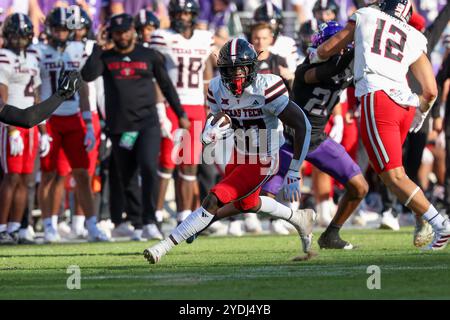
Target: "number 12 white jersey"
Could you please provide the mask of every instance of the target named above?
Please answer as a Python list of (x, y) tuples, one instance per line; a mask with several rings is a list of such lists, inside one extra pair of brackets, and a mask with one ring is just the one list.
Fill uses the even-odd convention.
[(356, 23), (355, 34), (355, 52), (354, 75), (356, 86), (356, 96), (360, 97), (368, 93), (380, 90), (384, 91), (395, 101), (400, 104), (414, 106), (418, 105), (418, 96), (412, 93), (409, 87), (406, 76), (410, 65), (416, 61), (422, 54), (427, 52), (427, 39), (413, 27), (392, 16), (372, 7), (368, 7), (357, 10), (349, 19)]
[(157, 50), (164, 55), (166, 68), (179, 96), (182, 105), (203, 105), (205, 101), (204, 97), (203, 74), (206, 62), (211, 53), (211, 48), (213, 44), (213, 36), (211, 32), (203, 30), (194, 30), (192, 37), (188, 40), (180, 34), (172, 30), (166, 30), (158, 29), (152, 34), (150, 47)]

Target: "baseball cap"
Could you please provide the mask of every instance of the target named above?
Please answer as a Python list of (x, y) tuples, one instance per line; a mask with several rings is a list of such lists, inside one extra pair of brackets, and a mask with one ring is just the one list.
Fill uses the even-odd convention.
[(134, 25), (133, 18), (131, 15), (124, 13), (120, 14), (118, 14), (111, 17), (109, 26), (109, 30), (110, 32), (121, 31), (126, 31), (133, 27)]

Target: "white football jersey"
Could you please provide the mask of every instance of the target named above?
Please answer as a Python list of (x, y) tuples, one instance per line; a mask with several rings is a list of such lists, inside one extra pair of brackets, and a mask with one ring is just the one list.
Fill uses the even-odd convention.
[(38, 59), (34, 53), (28, 51), (19, 55), (7, 49), (0, 49), (0, 83), (6, 85), (8, 88), (8, 96), (7, 103), (21, 109), (24, 109), (31, 106), (35, 103), (35, 91), (41, 84)]
[(194, 30), (192, 37), (188, 40), (180, 34), (172, 30), (168, 30), (158, 29), (152, 34), (150, 47), (156, 49), (164, 55), (166, 68), (179, 96), (182, 105), (203, 105), (205, 101), (204, 96), (204, 89), (203, 76), (206, 62), (210, 55), (213, 42), (213, 35), (210, 31), (202, 30)]
[[(288, 104), (289, 98), (287, 89), (283, 81), (279, 76), (271, 74), (257, 74), (256, 78), (250, 87), (245, 88), (245, 89), (240, 97), (235, 97), (224, 85), (221, 80), (220, 76), (213, 78), (210, 83), (207, 95), (207, 99), (208, 105), (212, 114), (216, 114), (222, 111), (229, 115), (232, 120), (235, 131), (235, 147), (239, 153), (251, 155), (259, 154), (260, 155), (277, 154), (280, 147), (284, 143), (283, 128), (282, 122), (278, 118), (278, 116)], [(244, 143), (246, 137), (244, 135), (248, 137), (248, 141)], [(264, 128), (268, 131), (259, 131)]]
[[(69, 41), (63, 53), (46, 44), (40, 43), (32, 48), (36, 51), (39, 58), (41, 79), (42, 79), (41, 94), (41, 98), (43, 101), (55, 93), (58, 85), (58, 80), (63, 66), (66, 71), (71, 70), (81, 70), (87, 57), (83, 43)], [(66, 116), (75, 114), (79, 112), (79, 93), (77, 93), (71, 98), (63, 102), (53, 114), (61, 116)]]
[(368, 93), (380, 90), (384, 91), (395, 101), (400, 104), (418, 106), (418, 98), (409, 87), (406, 76), (410, 65), (416, 61), (422, 54), (427, 52), (427, 39), (413, 27), (375, 8), (367, 7), (358, 10), (349, 18), (356, 23), (355, 34), (355, 48), (354, 75), (356, 86), (356, 96), (360, 97)]
[(295, 72), (297, 67), (301, 60), (298, 54), (297, 47), (296, 43), (294, 39), (290, 37), (282, 35), (278, 35), (274, 44), (268, 49), (272, 53), (278, 55), (286, 59), (287, 64), (288, 68), (291, 72)]

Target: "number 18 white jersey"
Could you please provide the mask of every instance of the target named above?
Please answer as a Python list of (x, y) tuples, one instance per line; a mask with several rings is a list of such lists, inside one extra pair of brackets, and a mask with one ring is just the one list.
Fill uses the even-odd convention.
[(26, 55), (19, 55), (7, 49), (0, 49), (0, 83), (8, 87), (8, 98), (7, 103), (21, 109), (24, 109), (34, 104), (35, 96), (35, 90), (41, 83), (39, 72), (39, 65), (36, 56), (31, 52), (27, 51)]
[[(63, 67), (66, 71), (73, 70), (80, 70), (86, 60), (87, 56), (84, 49), (84, 45), (80, 42), (70, 42), (67, 43), (65, 50), (61, 52), (49, 45), (41, 43), (32, 48), (37, 51), (40, 63), (40, 70), (42, 82), (41, 91), (41, 99), (45, 100), (56, 92), (60, 72)], [(61, 116), (66, 116), (75, 114), (79, 112), (79, 93), (77, 93), (71, 98), (63, 102), (53, 114)]]
[(172, 30), (168, 30), (158, 29), (152, 34), (150, 47), (157, 50), (164, 55), (165, 59), (166, 68), (179, 96), (182, 105), (204, 105), (204, 97), (203, 74), (205, 68), (205, 64), (211, 53), (211, 48), (213, 44), (213, 36), (211, 32), (203, 30), (194, 30), (192, 37), (188, 40), (180, 34)]
[(410, 65), (416, 61), (422, 54), (427, 52), (427, 39), (413, 27), (375, 8), (367, 7), (357, 10), (349, 19), (356, 23), (355, 34), (355, 52), (354, 75), (356, 86), (356, 96), (360, 97), (368, 93), (383, 89), (395, 101), (400, 104), (418, 106), (418, 96), (412, 93), (407, 81), (406, 75)]

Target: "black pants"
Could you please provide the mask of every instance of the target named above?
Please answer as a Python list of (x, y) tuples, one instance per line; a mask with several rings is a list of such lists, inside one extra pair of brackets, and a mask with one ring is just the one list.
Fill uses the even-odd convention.
[(139, 134), (132, 150), (128, 150), (119, 146), (121, 134), (111, 135), (113, 157), (116, 164), (118, 176), (121, 184), (122, 190), (128, 190), (133, 181), (133, 177), (137, 174), (138, 168), (141, 178), (141, 200), (142, 204), (139, 211), (135, 211), (137, 208), (128, 208), (133, 211), (128, 212), (130, 217), (130, 221), (136, 229), (141, 229), (143, 224), (156, 223), (155, 212), (158, 189), (158, 181), (157, 172), (161, 138), (159, 125), (155, 126), (149, 126), (139, 131)]
[(141, 192), (138, 181), (138, 169), (134, 174), (129, 183), (127, 188), (124, 188), (119, 177), (119, 170), (113, 153), (110, 154), (109, 161), (108, 175), (109, 197), (109, 209), (112, 222), (117, 226), (124, 221), (122, 217), (123, 212), (127, 212), (127, 220), (132, 221), (136, 221), (141, 220), (142, 205), (141, 200)]

